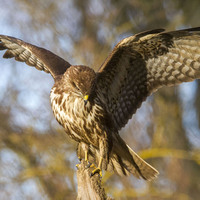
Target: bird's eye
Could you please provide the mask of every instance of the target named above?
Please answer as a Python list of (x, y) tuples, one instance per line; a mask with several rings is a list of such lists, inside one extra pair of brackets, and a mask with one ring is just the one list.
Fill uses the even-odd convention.
[(72, 82), (73, 87), (77, 89), (78, 90), (80, 90), (74, 82)]

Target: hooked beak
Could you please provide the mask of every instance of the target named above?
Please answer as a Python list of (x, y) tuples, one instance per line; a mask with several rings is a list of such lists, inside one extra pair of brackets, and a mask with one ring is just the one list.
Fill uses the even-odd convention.
[(83, 99), (84, 99), (84, 104), (86, 105), (88, 101), (89, 96), (87, 95), (85, 95)]

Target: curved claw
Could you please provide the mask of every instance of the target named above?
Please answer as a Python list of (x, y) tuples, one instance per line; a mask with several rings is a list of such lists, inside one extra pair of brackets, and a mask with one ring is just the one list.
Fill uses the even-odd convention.
[(83, 159), (79, 156), (78, 155), (78, 160), (81, 161)]
[(93, 163), (91, 163), (88, 161), (86, 161), (87, 165), (86, 164), (86, 168), (90, 168), (92, 164)]
[(78, 169), (80, 164), (76, 164), (76, 168)]
[(96, 168), (95, 164), (92, 163), (90, 166), (90, 168)]

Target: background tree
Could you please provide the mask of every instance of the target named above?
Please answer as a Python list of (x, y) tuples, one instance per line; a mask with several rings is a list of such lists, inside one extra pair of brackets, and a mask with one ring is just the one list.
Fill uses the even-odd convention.
[[(55, 120), (51, 111), (49, 99), (49, 94), (53, 81), (50, 76), (29, 67), (24, 64), (9, 60), (0, 59), (1, 72), (0, 77), (0, 199), (75, 199), (77, 190), (76, 170), (75, 166), (78, 162), (75, 151), (77, 144), (70, 140)], [(171, 0), (146, 1), (142, 0), (126, 0), (122, 1), (116, 0), (73, 0), (48, 0), (42, 1), (36, 0), (32, 1), (20, 0), (0, 0), (0, 33), (20, 38), (26, 41), (46, 48), (61, 56), (73, 64), (85, 64), (97, 69), (117, 42), (126, 37), (144, 30), (161, 27), (171, 30), (193, 26), (199, 26), (200, 4), (198, 0), (189, 1)], [(164, 88), (160, 90), (146, 101), (121, 132), (123, 138), (128, 142), (130, 146), (161, 172), (158, 179), (150, 183), (130, 177), (121, 178), (113, 174), (105, 173), (103, 179), (103, 183), (107, 193), (116, 199), (138, 199), (142, 200), (165, 199), (198, 199), (200, 191), (200, 132), (199, 128), (200, 110), (200, 95), (199, 80), (173, 88)]]

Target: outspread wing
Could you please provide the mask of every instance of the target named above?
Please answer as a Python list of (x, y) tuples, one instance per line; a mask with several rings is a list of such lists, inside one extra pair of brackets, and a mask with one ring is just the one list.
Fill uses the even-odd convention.
[(107, 108), (111, 113), (116, 126), (118, 130), (122, 128), (141, 105), (148, 95), (155, 91), (162, 86), (171, 86), (186, 82), (192, 81), (195, 79), (200, 78), (200, 28), (192, 28), (183, 30), (170, 32), (165, 32), (161, 29), (139, 34), (137, 35), (126, 38), (118, 43), (110, 55), (99, 69), (97, 81), (97, 87), (96, 92), (107, 107)]
[(0, 50), (7, 50), (4, 55), (3, 57), (6, 58), (10, 58), (15, 57), (15, 60), (23, 62), (31, 66), (34, 66), (36, 69), (46, 71), (44, 72), (51, 73), (54, 79), (57, 75), (59, 75), (63, 74), (70, 65), (69, 63), (60, 57), (49, 51), (43, 48), (41, 48), (25, 42), (19, 39), (12, 37), (8, 36), (0, 35)]

